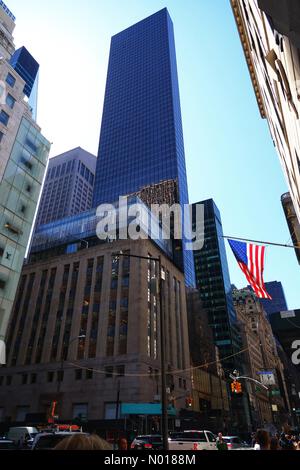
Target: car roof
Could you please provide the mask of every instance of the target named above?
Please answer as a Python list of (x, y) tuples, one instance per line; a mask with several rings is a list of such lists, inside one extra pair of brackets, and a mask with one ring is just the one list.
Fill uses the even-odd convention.
[(43, 432), (39, 433), (37, 437), (50, 436), (55, 436), (59, 435), (66, 436), (77, 434), (83, 435), (87, 435), (87, 433), (65, 431), (61, 431), (59, 432)]
[[(205, 430), (199, 430), (195, 429), (197, 430), (185, 430), (182, 432), (211, 432), (213, 431)], [(183, 431), (178, 431), (181, 432)]]
[(158, 434), (148, 434), (146, 435), (140, 435), (136, 436), (136, 440), (138, 438), (142, 438), (155, 437), (159, 437), (161, 438), (162, 436)]

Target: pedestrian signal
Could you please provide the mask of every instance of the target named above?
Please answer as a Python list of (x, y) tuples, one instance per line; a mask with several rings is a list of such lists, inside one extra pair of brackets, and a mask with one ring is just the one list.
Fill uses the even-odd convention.
[(241, 394), (242, 392), (242, 386), (240, 382), (236, 381), (235, 381), (231, 383), (231, 392), (235, 394)]

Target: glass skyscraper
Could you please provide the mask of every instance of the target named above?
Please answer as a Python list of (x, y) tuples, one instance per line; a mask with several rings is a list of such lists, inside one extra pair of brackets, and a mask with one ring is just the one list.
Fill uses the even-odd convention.
[[(215, 345), (219, 348), (221, 358), (229, 356), (237, 352), (240, 348), (240, 341), (237, 326), (237, 318), (233, 303), (232, 292), (224, 241), (222, 225), (220, 213), (212, 198), (198, 203), (204, 205), (204, 247), (200, 250), (194, 251), (196, 282), (204, 308), (207, 310), (209, 323), (213, 331)], [(234, 360), (226, 361), (227, 366), (231, 367), (235, 366)], [(193, 204), (193, 214), (197, 205)]]
[[(243, 356), (239, 353), (242, 349), (242, 342), (238, 325), (237, 317), (233, 302), (232, 291), (223, 234), (220, 212), (212, 198), (198, 203), (204, 205), (204, 245), (202, 249), (194, 252), (196, 283), (203, 304), (203, 308), (207, 311), (209, 324), (212, 329), (214, 340), (214, 344), (218, 347), (220, 360), (226, 377), (236, 369), (243, 375), (244, 371)], [(250, 423), (250, 415), (247, 392), (241, 395), (231, 396), (231, 411), (233, 419), (233, 426), (238, 430), (249, 429)], [(197, 205), (193, 204), (193, 223)]]
[(37, 118), (37, 108), (38, 88), (38, 84), (39, 64), (24, 46), (16, 50), (12, 56), (10, 60), (11, 65), (25, 82), (24, 90), (24, 94), (29, 98), (29, 105), (32, 110), (33, 119), (36, 120)]
[[(178, 203), (188, 204), (188, 195), (182, 127), (176, 59), (173, 25), (167, 9), (165, 8), (112, 37), (111, 44), (104, 104), (94, 190), (93, 205), (115, 202), (122, 196), (138, 191), (145, 186), (168, 180), (176, 180), (178, 187)], [(194, 285), (194, 270), (192, 253), (184, 251), (183, 256), (186, 284)]]
[[(268, 316), (280, 311), (284, 311), (288, 310), (288, 308), (282, 284), (280, 281), (271, 281), (269, 282), (265, 282), (265, 286), (268, 293), (271, 295), (272, 299), (259, 299), (260, 302)], [(247, 287), (251, 288), (250, 286)]]

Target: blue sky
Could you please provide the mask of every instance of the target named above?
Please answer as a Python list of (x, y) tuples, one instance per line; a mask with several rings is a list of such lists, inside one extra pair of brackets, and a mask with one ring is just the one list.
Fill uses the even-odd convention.
[[(212, 197), (221, 211), (224, 233), (227, 235), (286, 243), (290, 238), (280, 201), (280, 195), (288, 190), (266, 121), (261, 119), (233, 17), (228, 0), (101, 0), (25, 0), (7, 0), (7, 4), (18, 19), (14, 35), (17, 46), (25, 45), (41, 64), (38, 121), (45, 135), (53, 143), (51, 155), (56, 155), (79, 145), (96, 155), (98, 144), (110, 41), (112, 35), (166, 6), (174, 24), (190, 201), (195, 202)], [(266, 256), (265, 281), (282, 280), (289, 308), (299, 308), (300, 271), (293, 249), (268, 247)], [(240, 288), (247, 284), (231, 252), (227, 249), (231, 281)]]

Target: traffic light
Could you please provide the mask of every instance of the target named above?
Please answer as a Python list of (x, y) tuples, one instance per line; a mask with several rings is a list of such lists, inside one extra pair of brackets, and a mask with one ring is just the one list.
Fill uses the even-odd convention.
[(233, 381), (231, 384), (231, 392), (235, 394), (241, 394), (242, 392), (242, 387), (241, 383), (237, 381)]
[(191, 408), (192, 406), (192, 399), (191, 397), (187, 397), (186, 400), (186, 406), (187, 408)]

